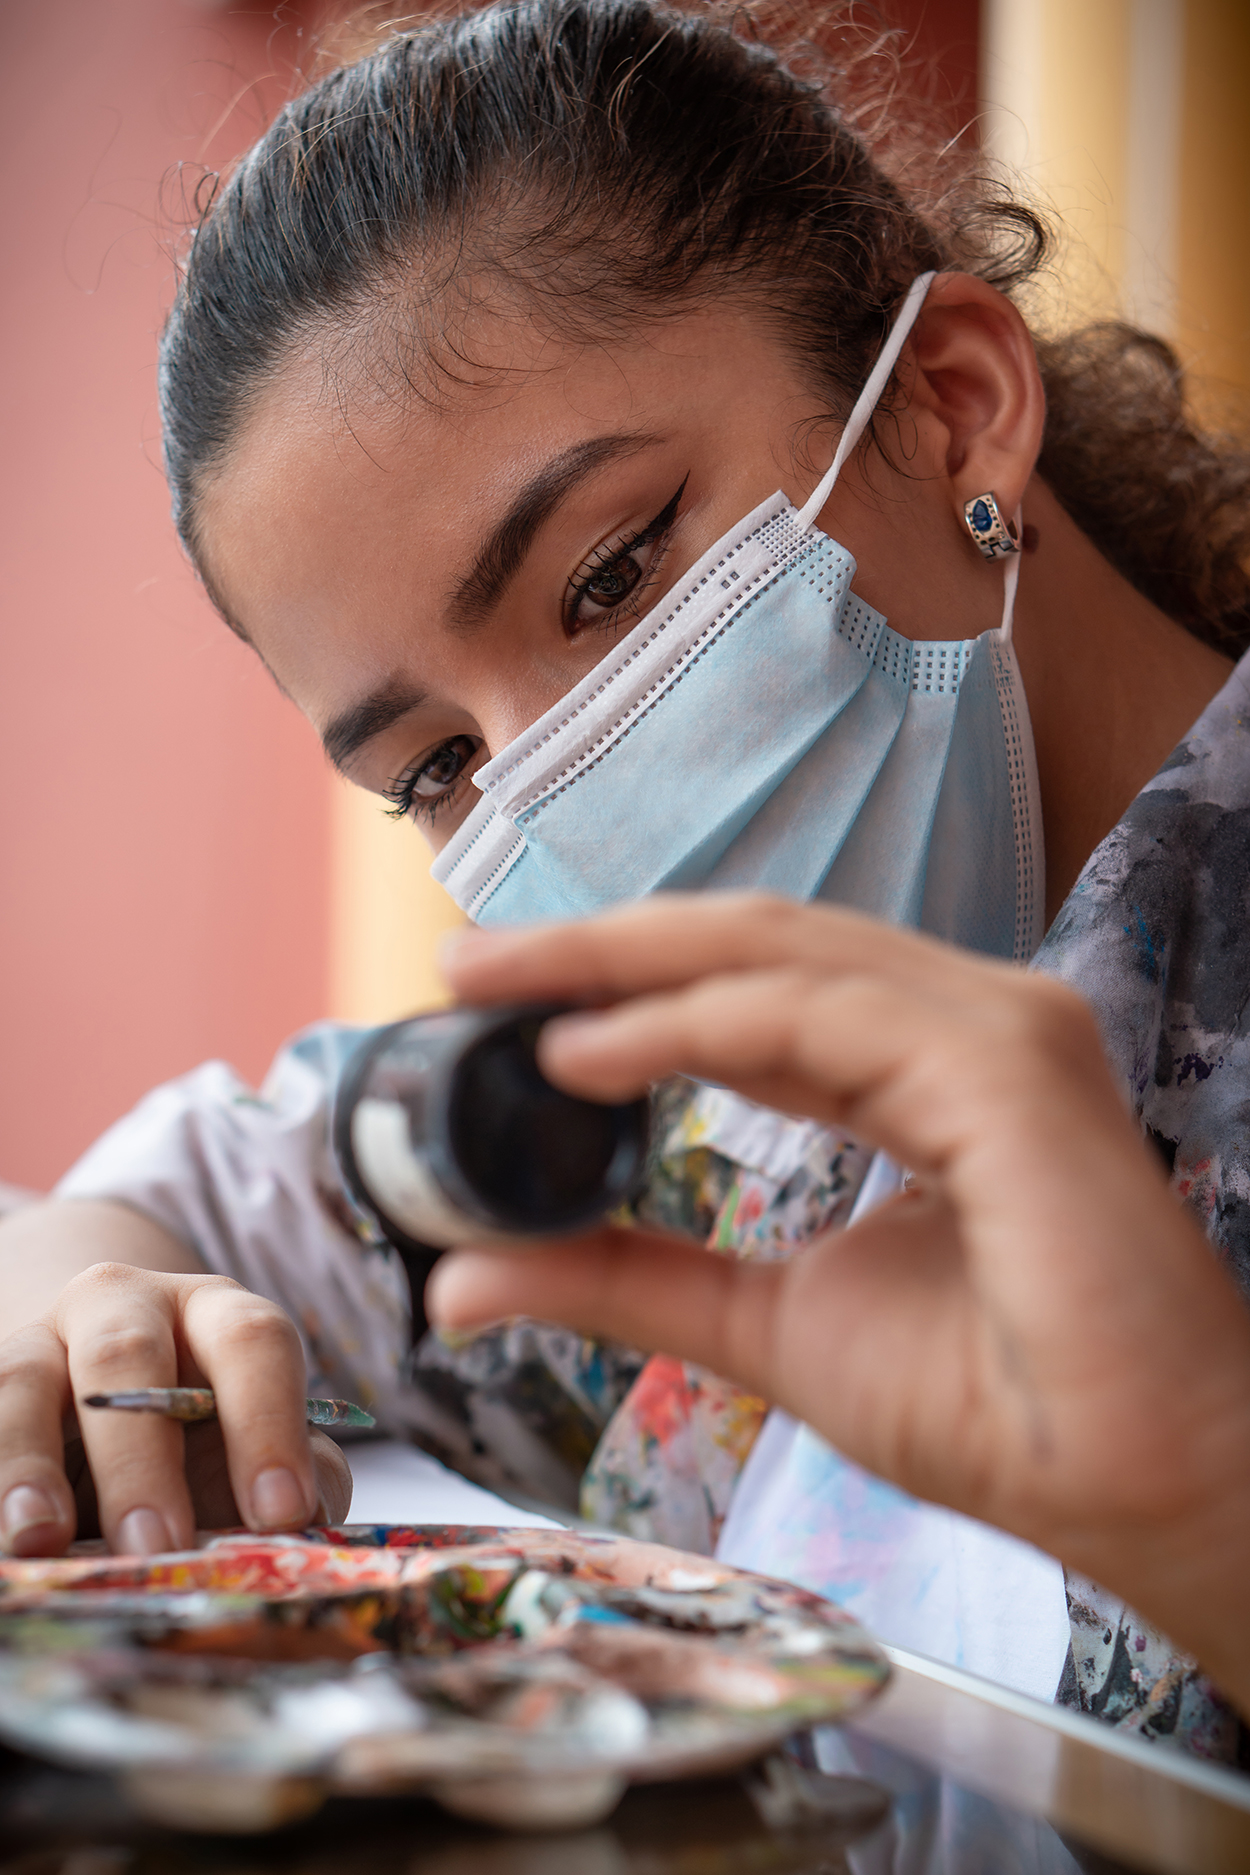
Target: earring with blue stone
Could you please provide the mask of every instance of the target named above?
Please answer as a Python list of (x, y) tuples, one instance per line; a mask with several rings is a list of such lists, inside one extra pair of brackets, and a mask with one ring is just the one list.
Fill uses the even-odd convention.
[(963, 511), (964, 521), (972, 539), (984, 557), (990, 561), (1020, 552), (1020, 545), (1013, 523), (1004, 520), (993, 492), (986, 492), (966, 502)]

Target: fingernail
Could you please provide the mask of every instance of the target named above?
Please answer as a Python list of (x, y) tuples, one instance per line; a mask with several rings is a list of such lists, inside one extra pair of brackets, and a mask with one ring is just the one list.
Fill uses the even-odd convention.
[(281, 1528), (304, 1523), (313, 1513), (305, 1492), (289, 1468), (274, 1467), (261, 1472), (254, 1481), (251, 1490), (252, 1522), (262, 1528)]
[[(479, 1338), (509, 1325), (517, 1317), (499, 1317), (465, 1323), (447, 1322), (443, 1319), (445, 1312), (457, 1313), (457, 1301), (462, 1303), (466, 1272), (468, 1276), (470, 1307), (472, 1302), (472, 1281), (476, 1254), (471, 1248), (459, 1247), (442, 1257), (427, 1280), (424, 1301), (427, 1321), (451, 1352), (461, 1351)], [(515, 1252), (504, 1252), (510, 1262), (515, 1256)], [(490, 1250), (483, 1253), (490, 1258)]]
[(118, 1526), (116, 1542), (117, 1553), (125, 1555), (151, 1555), (168, 1551), (176, 1547), (163, 1517), (152, 1508), (136, 1508), (126, 1515)]
[(596, 1010), (572, 1012), (551, 1017), (543, 1026), (539, 1047), (549, 1046), (553, 1043), (558, 1046), (570, 1041), (575, 1046), (579, 1041), (594, 1037), (601, 1032), (604, 1021), (609, 1017), (611, 1012)]
[(60, 1522), (60, 1513), (54, 1501), (43, 1489), (28, 1485), (20, 1485), (10, 1490), (5, 1497), (0, 1512), (0, 1531), (6, 1544), (11, 1545), (24, 1534), (41, 1527), (57, 1526)]
[(471, 924), (465, 924), (445, 933), (438, 942), (437, 955), (440, 965), (447, 966), (467, 956), (489, 948), (507, 934), (485, 931)]

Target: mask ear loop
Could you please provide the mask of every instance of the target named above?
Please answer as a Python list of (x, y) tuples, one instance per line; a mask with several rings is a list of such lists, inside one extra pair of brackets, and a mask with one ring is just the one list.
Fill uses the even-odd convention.
[[(997, 632), (998, 641), (1005, 646), (1012, 644), (1015, 605), (1019, 579), (1021, 555), (1018, 551), (1008, 555), (1003, 561), (1004, 579), (1004, 600), (1002, 620)], [(1012, 517), (1017, 539), (1023, 540), (1022, 506), (1018, 505)]]
[(870, 375), (858, 398), (841, 436), (833, 462), (797, 517), (799, 529), (805, 533), (810, 530), (832, 492), (845, 461), (857, 445), (873, 413), (921, 309), (936, 272), (929, 271), (918, 276), (909, 289)]

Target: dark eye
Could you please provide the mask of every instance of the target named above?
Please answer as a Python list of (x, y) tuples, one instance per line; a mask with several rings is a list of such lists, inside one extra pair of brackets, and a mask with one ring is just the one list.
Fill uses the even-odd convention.
[(411, 793), (413, 798), (429, 799), (446, 792), (475, 754), (477, 745), (471, 737), (459, 736), (442, 745), (412, 776)]
[(571, 632), (582, 626), (608, 623), (602, 615), (623, 611), (623, 617), (637, 616), (640, 596), (653, 581), (666, 550), (671, 531), (688, 479), (688, 475), (662, 511), (636, 535), (602, 546), (585, 572), (571, 581), (565, 613), (565, 628)]
[(452, 797), (457, 781), (481, 747), (480, 740), (467, 735), (453, 738), (436, 748), (430, 756), (388, 786), (385, 797), (391, 802), (390, 812), (398, 819), (415, 812), (429, 816)]
[(609, 609), (619, 604), (632, 593), (642, 578), (644, 569), (631, 557), (623, 556), (605, 566), (582, 586), (581, 593), (582, 598), (599, 607)]

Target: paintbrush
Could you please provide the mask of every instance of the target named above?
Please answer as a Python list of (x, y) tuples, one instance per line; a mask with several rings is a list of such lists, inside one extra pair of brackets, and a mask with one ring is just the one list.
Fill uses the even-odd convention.
[[(165, 1418), (187, 1423), (205, 1421), (216, 1417), (216, 1401), (213, 1389), (184, 1387), (166, 1388), (155, 1387), (85, 1396), (81, 1404), (92, 1408), (156, 1413)], [(348, 1427), (368, 1430), (376, 1425), (375, 1419), (356, 1404), (337, 1399), (306, 1399), (307, 1424), (320, 1427)]]

